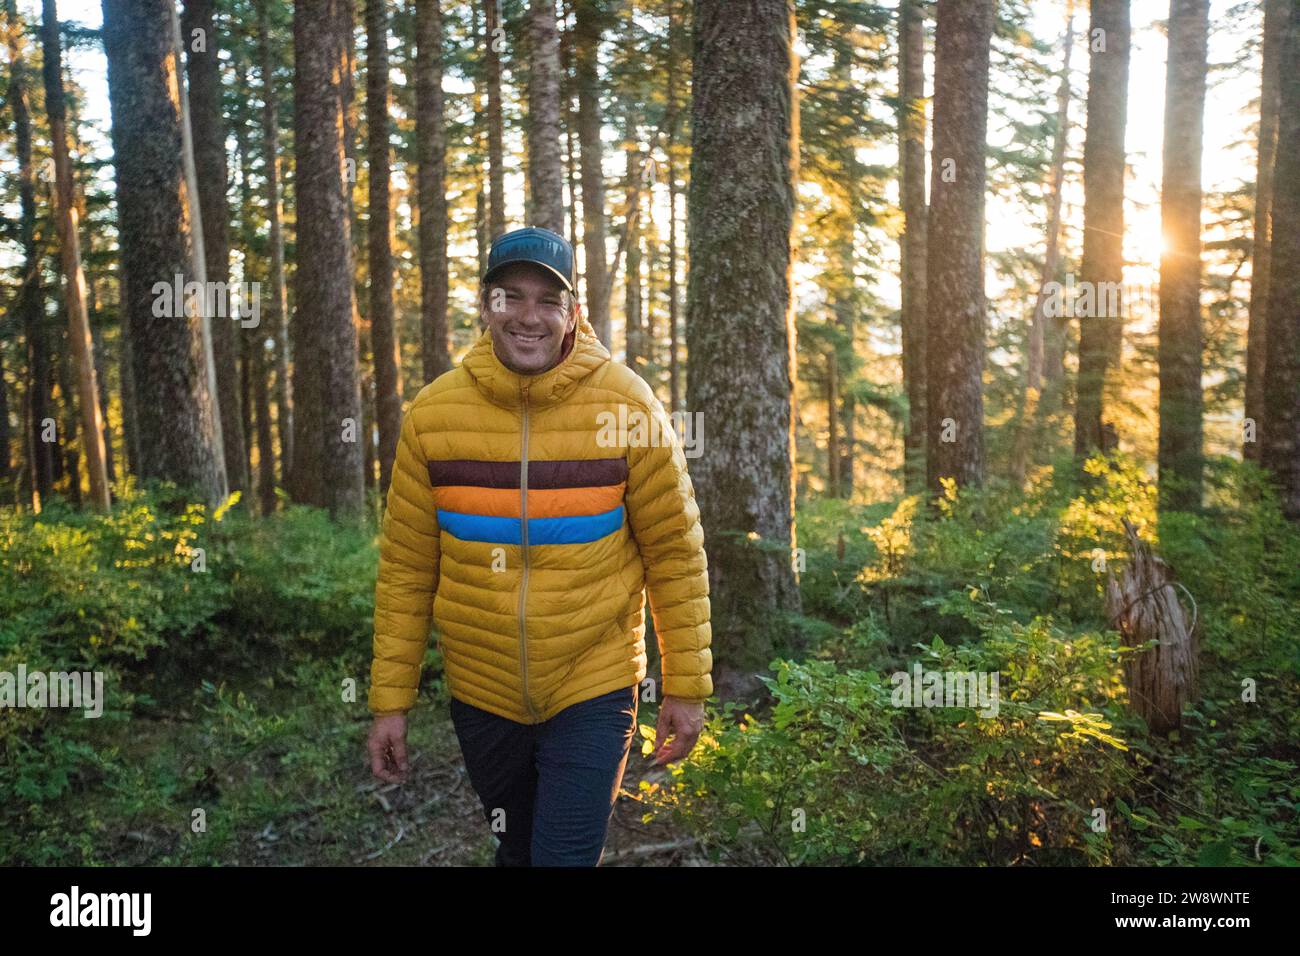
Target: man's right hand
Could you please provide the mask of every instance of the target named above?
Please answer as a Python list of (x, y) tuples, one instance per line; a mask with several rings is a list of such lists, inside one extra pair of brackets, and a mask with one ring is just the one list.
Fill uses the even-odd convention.
[(381, 780), (390, 783), (405, 783), (408, 769), (406, 746), (406, 715), (375, 716), (370, 732), (368, 742), (372, 773)]

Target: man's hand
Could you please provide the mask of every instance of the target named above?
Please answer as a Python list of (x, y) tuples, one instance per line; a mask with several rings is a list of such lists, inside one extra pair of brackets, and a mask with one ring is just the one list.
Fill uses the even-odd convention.
[(661, 705), (658, 716), (654, 766), (669, 764), (687, 756), (694, 747), (702, 730), (705, 717), (704, 703), (687, 701), (667, 695)]
[(406, 745), (406, 716), (399, 714), (394, 715), (375, 717), (370, 732), (368, 742), (372, 773), (377, 777), (389, 783), (405, 783), (408, 767)]

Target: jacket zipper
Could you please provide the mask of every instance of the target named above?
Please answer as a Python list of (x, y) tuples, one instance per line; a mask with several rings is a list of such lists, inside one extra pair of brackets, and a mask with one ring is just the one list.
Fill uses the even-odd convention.
[(527, 669), (528, 663), (526, 642), (527, 638), (525, 610), (529, 569), (528, 550), (528, 511), (527, 507), (529, 411), (528, 395), (529, 383), (525, 382), (521, 389), (524, 410), (522, 432), (520, 468), (521, 518), (521, 540), (523, 567), (518, 611), (519, 621), (519, 646), (522, 686), (525, 705), (535, 721), (541, 721), (534, 707), (529, 694)]

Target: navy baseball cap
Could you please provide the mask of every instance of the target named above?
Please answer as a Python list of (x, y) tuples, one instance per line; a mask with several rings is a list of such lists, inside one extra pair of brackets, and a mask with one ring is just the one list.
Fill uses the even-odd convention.
[(497, 237), (491, 246), (488, 257), (487, 268), (482, 281), (485, 283), (507, 266), (519, 262), (529, 262), (543, 267), (559, 278), (569, 292), (574, 294), (574, 254), (571, 244), (561, 235), (541, 227), (526, 227), (507, 232)]

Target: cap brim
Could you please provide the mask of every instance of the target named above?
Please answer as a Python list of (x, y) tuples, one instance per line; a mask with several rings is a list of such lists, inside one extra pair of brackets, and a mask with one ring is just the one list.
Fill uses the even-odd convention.
[(483, 277), (483, 282), (488, 282), (493, 277), (512, 265), (523, 263), (535, 265), (548, 271), (561, 281), (567, 291), (575, 293), (574, 287), (568, 278), (546, 263), (530, 259), (520, 258), (501, 263), (486, 272)]

